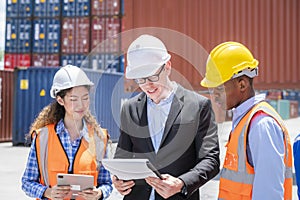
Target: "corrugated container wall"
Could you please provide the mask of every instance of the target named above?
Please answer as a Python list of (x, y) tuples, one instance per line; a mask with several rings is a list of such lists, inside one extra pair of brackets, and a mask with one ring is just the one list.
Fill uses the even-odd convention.
[(87, 75), (91, 78), (91, 81), (95, 83), (95, 92), (91, 99), (93, 100), (91, 109), (93, 114), (97, 117), (97, 121), (100, 123), (101, 127), (108, 129), (110, 136), (112, 141), (117, 141), (119, 137), (120, 131), (119, 132), (120, 116), (121, 106), (123, 102), (135, 94), (129, 93), (124, 93), (124, 76), (120, 73), (116, 74), (95, 72), (93, 71), (87, 71)]
[[(232, 40), (240, 42), (246, 45), (253, 53), (260, 63), (259, 77), (255, 79), (255, 89), (267, 89), (274, 88), (279, 89), (288, 88), (293, 89), (300, 88), (300, 53), (300, 1), (296, 0), (242, 0), (189, 0), (185, 1), (179, 0), (126, 0), (123, 21), (123, 27), (125, 31), (135, 28), (148, 27), (157, 27), (169, 29), (186, 35), (198, 42), (206, 51), (206, 56), (201, 55), (190, 48), (187, 43), (182, 43), (181, 46), (190, 57), (190, 60), (200, 60), (200, 65), (196, 66), (200, 73), (181, 55), (172, 54), (173, 67), (186, 77), (194, 89), (205, 90), (198, 85), (204, 74), (206, 57), (209, 51), (221, 42)], [(169, 48), (181, 41), (171, 40), (169, 35), (159, 35), (167, 44)], [(121, 49), (126, 51), (129, 44), (125, 40), (124, 47)]]
[(0, 142), (12, 141), (12, 132), (13, 112), (13, 104), (14, 74), (12, 71), (0, 71)]
[(18, 69), (14, 70), (15, 76), (15, 80), (14, 91), (15, 95), (14, 99), (13, 118), (13, 122), (12, 139), (13, 145), (24, 144), (25, 142), (25, 135), (29, 133), (29, 128), (34, 119), (44, 106), (48, 105), (52, 100), (49, 93), (54, 75), (58, 68), (29, 68), (24, 70), (20, 70)]

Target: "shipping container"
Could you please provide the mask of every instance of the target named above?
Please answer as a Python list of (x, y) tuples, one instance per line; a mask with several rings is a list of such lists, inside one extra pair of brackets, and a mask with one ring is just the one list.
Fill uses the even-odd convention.
[(75, 0), (76, 4), (76, 9), (75, 16), (89, 16), (90, 14), (90, 0)]
[(60, 66), (59, 63), (60, 62), (59, 58), (59, 54), (32, 54), (32, 66), (35, 67), (58, 67)]
[(6, 16), (9, 17), (30, 17), (32, 13), (33, 1), (31, 0), (6, 0)]
[(59, 19), (51, 18), (39, 18), (33, 20), (33, 24), (34, 28), (33, 32), (33, 53), (59, 53), (60, 51), (60, 23)]
[(129, 99), (129, 98), (137, 94), (135, 93), (124, 93), (124, 78), (123, 74), (119, 73), (114, 74), (110, 73), (105, 73), (97, 72), (89, 70), (86, 70), (86, 72), (91, 81), (95, 83), (95, 91), (94, 98), (92, 98), (92, 102), (91, 107), (92, 113), (97, 117), (97, 121), (100, 123), (101, 127), (108, 129), (110, 136), (112, 141), (117, 142), (120, 134), (119, 130), (120, 120), (120, 114), (122, 103)]
[[(96, 53), (105, 53), (103, 41), (105, 41), (106, 37), (105, 30), (105, 26), (106, 18), (96, 16), (91, 18), (91, 52)], [(96, 0), (97, 2), (99, 1), (97, 0)]]
[(0, 71), (0, 123), (0, 142), (3, 142), (12, 141), (12, 132), (13, 112), (13, 105), (14, 85), (14, 75), (13, 71), (2, 71), (4, 70)]
[(61, 42), (62, 53), (72, 54), (76, 53), (78, 54), (85, 53), (89, 53), (90, 43), (90, 21), (88, 17), (80, 17), (76, 18), (63, 18), (62, 27), (62, 44)]
[[(33, 1), (31, 0), (19, 0), (18, 3), (19, 1), (18, 5), (19, 3), (18, 14), (19, 14), (18, 17), (31, 17), (33, 8)], [(11, 0), (7, 0), (9, 1)], [(14, 0), (16, 1), (18, 0)]]
[(120, 37), (119, 33), (121, 32), (120, 19), (116, 17), (112, 17), (110, 18), (106, 18), (106, 38), (105, 47), (106, 53), (119, 53), (121, 47), (120, 44)]
[(284, 120), (289, 119), (290, 117), (290, 102), (289, 100), (285, 100), (281, 99), (282, 100), (278, 100), (277, 105), (277, 110), (279, 114), (282, 118)]
[(75, 49), (75, 28), (76, 19), (74, 18), (63, 18), (62, 20), (62, 24), (61, 41), (61, 49), (62, 53), (74, 53)]
[(81, 54), (64, 54), (62, 55), (61, 56), (61, 65), (64, 66), (68, 64), (71, 64), (76, 66), (81, 67), (85, 66), (88, 62), (88, 58), (87, 55)]
[(62, 16), (67, 17), (75, 17), (89, 16), (90, 14), (90, 0), (65, 0), (63, 1)]
[(74, 39), (75, 47), (75, 53), (89, 53), (90, 47), (90, 19), (87, 17), (78, 17), (77, 19), (76, 17), (75, 28), (75, 41)]
[(91, 0), (91, 14), (94, 16), (102, 16), (106, 15), (106, 13), (105, 0)]
[(6, 29), (5, 46), (5, 51), (9, 53), (13, 53), (17, 52), (18, 44), (18, 26), (17, 19), (9, 18), (7, 18), (6, 21)]
[(76, 2), (78, 1), (74, 0), (63, 0), (62, 3), (63, 1), (62, 6), (62, 16), (67, 17), (77, 16), (76, 15)]
[(6, 36), (5, 47), (5, 51), (9, 53), (30, 53), (31, 49), (31, 20), (28, 18), (7, 18), (6, 21)]
[[(13, 126), (12, 137), (13, 145), (25, 144), (25, 135), (29, 133), (29, 128), (34, 119), (44, 106), (48, 105), (52, 100), (49, 93), (52, 83), (53, 77), (58, 68), (27, 68), (29, 69), (23, 70), (16, 69), (14, 72), (15, 74), (14, 92), (15, 92), (13, 107)], [(22, 100), (22, 103), (19, 102)]]
[(290, 100), (290, 118), (296, 118), (300, 115), (298, 115), (298, 110), (299, 102), (294, 100)]
[(17, 68), (27, 68), (31, 66), (31, 55), (29, 54), (21, 54), (11, 53), (13, 54), (6, 53), (4, 59), (4, 69), (14, 70), (12, 69)]
[(91, 10), (91, 14), (94, 16), (104, 16), (109, 17), (113, 16), (122, 15), (122, 8), (123, 0), (91, 0), (91, 6), (92, 6)]
[[(249, 0), (245, 1), (235, 0), (191, 0), (187, 1), (177, 0), (126, 0), (124, 4), (124, 16), (121, 21), (124, 27), (124, 32), (131, 30), (137, 35), (132, 34), (132, 38), (127, 41), (122, 39), (124, 45), (122, 49), (126, 50), (133, 39), (138, 35), (143, 33), (156, 34), (163, 40), (172, 54), (172, 67), (188, 78), (190, 83), (195, 90), (206, 90), (200, 87), (199, 82), (204, 77), (206, 59), (210, 51), (219, 44), (226, 41), (235, 41), (243, 43), (252, 51), (254, 56), (259, 62), (259, 75), (255, 80), (255, 89), (300, 89), (300, 70), (299, 66), (300, 60), (300, 42), (299, 38), (300, 32), (300, 18), (299, 16), (300, 4), (298, 0), (279, 1), (280, 0)], [(192, 42), (197, 42), (196, 46), (202, 47), (204, 52), (196, 52), (189, 46), (195, 44)], [(157, 31), (157, 29), (150, 29), (150, 27), (159, 27), (161, 31)], [(133, 30), (138, 28), (142, 30)]]
[(19, 6), (19, 2), (16, 0), (6, 0), (6, 16), (9, 17), (18, 17)]
[(33, 13), (35, 17), (56, 17), (60, 16), (61, 5), (61, 0), (52, 0), (48, 1), (42, 0), (35, 0), (34, 7), (34, 13)]

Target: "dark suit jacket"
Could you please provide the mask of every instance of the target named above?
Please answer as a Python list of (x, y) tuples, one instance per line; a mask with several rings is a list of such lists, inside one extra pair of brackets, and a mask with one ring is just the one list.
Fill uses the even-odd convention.
[[(160, 146), (157, 154), (155, 153), (149, 133), (147, 115), (147, 99), (146, 94), (142, 93), (125, 102), (122, 107), (121, 116), (121, 133), (116, 151), (115, 158), (148, 158), (162, 174), (167, 173), (183, 180), (187, 188), (188, 196), (184, 197), (178, 193), (168, 199), (175, 200), (186, 199), (195, 200), (199, 200), (199, 192), (198, 188), (218, 174), (220, 162), (219, 157), (219, 148), (217, 131), (217, 127), (215, 122), (210, 100), (200, 95), (186, 89), (178, 85), (171, 107)], [(130, 194), (123, 198), (127, 200), (148, 200), (151, 192), (151, 187), (143, 180), (137, 180), (136, 184)], [(156, 193), (156, 200), (163, 198)]]

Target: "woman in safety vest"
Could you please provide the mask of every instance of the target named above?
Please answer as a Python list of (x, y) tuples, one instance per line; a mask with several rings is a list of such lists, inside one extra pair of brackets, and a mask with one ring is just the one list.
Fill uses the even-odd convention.
[(258, 75), (258, 61), (254, 59), (251, 52), (242, 44), (235, 42), (226, 42), (219, 45), (212, 50), (207, 61), (205, 78), (201, 82), (202, 86), (212, 89), (213, 97), (216, 102), (221, 107), (227, 110), (233, 109), (232, 128), (226, 147), (227, 147), (224, 163), (220, 176), (219, 195), (218, 199), (227, 200), (260, 200), (279, 199), (292, 200), (292, 156), (290, 139), (286, 128), (281, 118), (278, 114), (265, 100), (265, 95), (261, 94), (255, 95), (253, 84), (253, 78)]
[[(33, 138), (25, 171), (22, 178), (22, 189), (28, 196), (40, 199), (80, 199), (91, 200), (106, 199), (110, 194), (112, 190), (112, 183), (109, 172), (101, 165), (101, 159), (106, 156), (106, 148), (109, 137), (105, 129), (101, 129), (94, 116), (92, 116), (89, 110), (90, 101), (89, 96), (90, 87), (94, 85), (80, 68), (71, 65), (67, 65), (58, 70), (55, 75), (50, 93), (51, 97), (57, 100), (43, 109), (31, 126), (30, 133), (31, 137)], [(78, 191), (70, 186), (57, 186), (57, 173), (63, 173), (89, 175), (94, 176), (94, 188)]]

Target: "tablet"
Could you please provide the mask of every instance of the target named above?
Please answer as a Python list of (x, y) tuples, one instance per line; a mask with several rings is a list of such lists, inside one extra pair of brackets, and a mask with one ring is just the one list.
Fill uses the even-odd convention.
[(87, 189), (93, 189), (94, 181), (94, 177), (90, 175), (72, 174), (57, 173), (57, 184), (58, 186), (69, 185), (71, 186), (71, 190), (76, 192), (81, 191)]
[(158, 177), (162, 179), (161, 175), (160, 174), (156, 168), (152, 165), (148, 159), (102, 159), (102, 163), (104, 167), (119, 179), (125, 180), (144, 179), (150, 176), (154, 177)]

